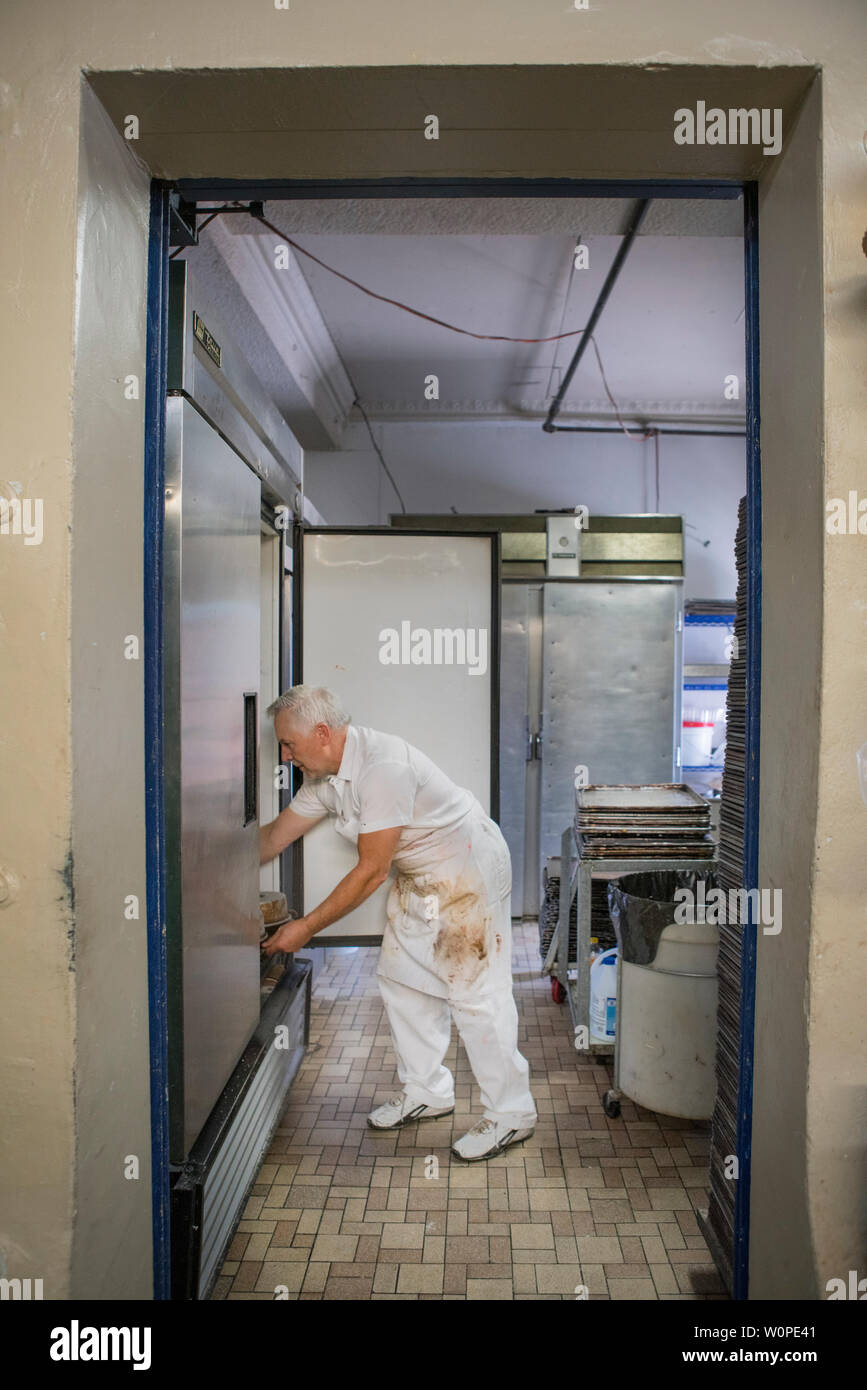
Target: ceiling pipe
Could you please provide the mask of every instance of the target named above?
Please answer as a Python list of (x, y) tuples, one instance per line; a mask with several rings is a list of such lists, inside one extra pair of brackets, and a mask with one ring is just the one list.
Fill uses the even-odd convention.
[[(686, 436), (730, 437), (732, 438), (746, 437), (746, 431), (735, 429), (684, 429), (650, 426), (637, 423), (634, 428), (642, 431), (643, 437), (649, 438), (655, 435)], [(553, 425), (548, 428), (548, 432), (610, 433), (623, 434), (622, 426), (595, 426), (581, 425), (573, 426)]]
[(559, 388), (551, 403), (542, 429), (549, 433), (555, 430), (553, 422), (559, 412), (563, 399), (616, 281), (651, 202), (651, 199), (640, 199), (633, 213), (625, 235), (603, 285), (581, 338)]

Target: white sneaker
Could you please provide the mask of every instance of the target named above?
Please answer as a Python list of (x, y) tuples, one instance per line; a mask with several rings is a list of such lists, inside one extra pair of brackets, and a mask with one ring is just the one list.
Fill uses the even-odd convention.
[(510, 1145), (524, 1140), (534, 1133), (535, 1126), (518, 1129), (509, 1126), (508, 1122), (495, 1122), (484, 1118), (480, 1123), (455, 1142), (452, 1147), (452, 1153), (464, 1160), (469, 1162), (492, 1158)]
[(367, 1122), (370, 1127), (381, 1129), (390, 1129), (399, 1127), (409, 1121), (443, 1116), (453, 1113), (454, 1105), (439, 1108), (412, 1101), (403, 1094), (386, 1102), (368, 1115)]

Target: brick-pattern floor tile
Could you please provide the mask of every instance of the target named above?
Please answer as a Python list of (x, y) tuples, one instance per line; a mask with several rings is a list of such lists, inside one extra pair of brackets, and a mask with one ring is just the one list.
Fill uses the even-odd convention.
[(466, 1296), (468, 1300), (512, 1300), (514, 1291), (511, 1278), (505, 1278), (485, 1280), (468, 1278)]
[(601, 1099), (612, 1084), (610, 1064), (576, 1055), (567, 1011), (552, 1002), (548, 978), (540, 975), (537, 924), (528, 922), (512, 931), (520, 1048), (529, 1062), (539, 1117), (534, 1136), (486, 1163), (466, 1164), (451, 1156), (451, 1143), (481, 1118), (479, 1091), (455, 1030), (444, 1062), (455, 1075), (455, 1110), (450, 1116), (389, 1131), (374, 1131), (365, 1123), (369, 1111), (400, 1090), (390, 1034), (376, 983), (377, 949), (318, 948), (311, 1014), (311, 1041), (215, 1282), (212, 1298), (223, 1301), (308, 1300), (389, 1301), (567, 1301), (588, 1294), (590, 1300), (716, 1300), (727, 1297), (701, 1233), (698, 1217), (706, 1207), (709, 1126), (658, 1116), (623, 1098), (621, 1118), (608, 1120)]
[(648, 1278), (626, 1278), (622, 1279), (608, 1278), (608, 1285), (609, 1296), (613, 1300), (654, 1300), (659, 1296), (652, 1280)]

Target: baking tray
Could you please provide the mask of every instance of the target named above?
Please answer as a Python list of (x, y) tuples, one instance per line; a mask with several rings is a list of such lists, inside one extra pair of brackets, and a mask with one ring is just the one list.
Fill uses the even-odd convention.
[(579, 834), (580, 850), (584, 858), (628, 859), (633, 858), (656, 859), (697, 859), (714, 858), (716, 846), (710, 837), (691, 843), (644, 840), (629, 836), (616, 840), (597, 841)]
[(576, 800), (579, 812), (584, 810), (645, 815), (659, 813), (673, 816), (688, 815), (707, 808), (708, 802), (685, 783), (677, 784), (626, 784), (592, 785), (576, 790)]
[(630, 817), (618, 816), (611, 819), (602, 820), (594, 816), (585, 817), (580, 815), (575, 819), (579, 828), (597, 833), (618, 833), (620, 827), (628, 826), (630, 832), (668, 834), (670, 830), (680, 834), (704, 833), (708, 828), (710, 823), (709, 815), (699, 820), (685, 819), (678, 821), (667, 818)]

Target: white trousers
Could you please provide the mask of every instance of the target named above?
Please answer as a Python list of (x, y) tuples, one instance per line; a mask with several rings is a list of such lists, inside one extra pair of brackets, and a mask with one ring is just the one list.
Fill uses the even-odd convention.
[(412, 1102), (439, 1107), (453, 1105), (455, 1098), (453, 1074), (442, 1063), (450, 1041), (453, 1016), (481, 1093), (484, 1118), (522, 1128), (534, 1127), (538, 1115), (529, 1087), (529, 1066), (517, 1047), (518, 1017), (511, 987), (481, 997), (473, 1003), (449, 1001), (438, 996), (426, 994), (390, 979), (380, 977), (379, 984), (390, 1026), (400, 1080), (405, 1094)]
[(498, 826), (477, 806), (450, 834), (432, 835), (430, 843), (399, 864), (399, 875), (389, 894), (386, 925), (377, 973), (405, 1094), (415, 1102), (440, 1107), (454, 1103), (454, 1077), (443, 1064), (454, 1019), (480, 1090), (485, 1118), (523, 1128), (534, 1126), (538, 1115), (529, 1087), (529, 1065), (517, 1048), (518, 1018), (513, 995), (511, 965), (511, 867), (508, 849)]

